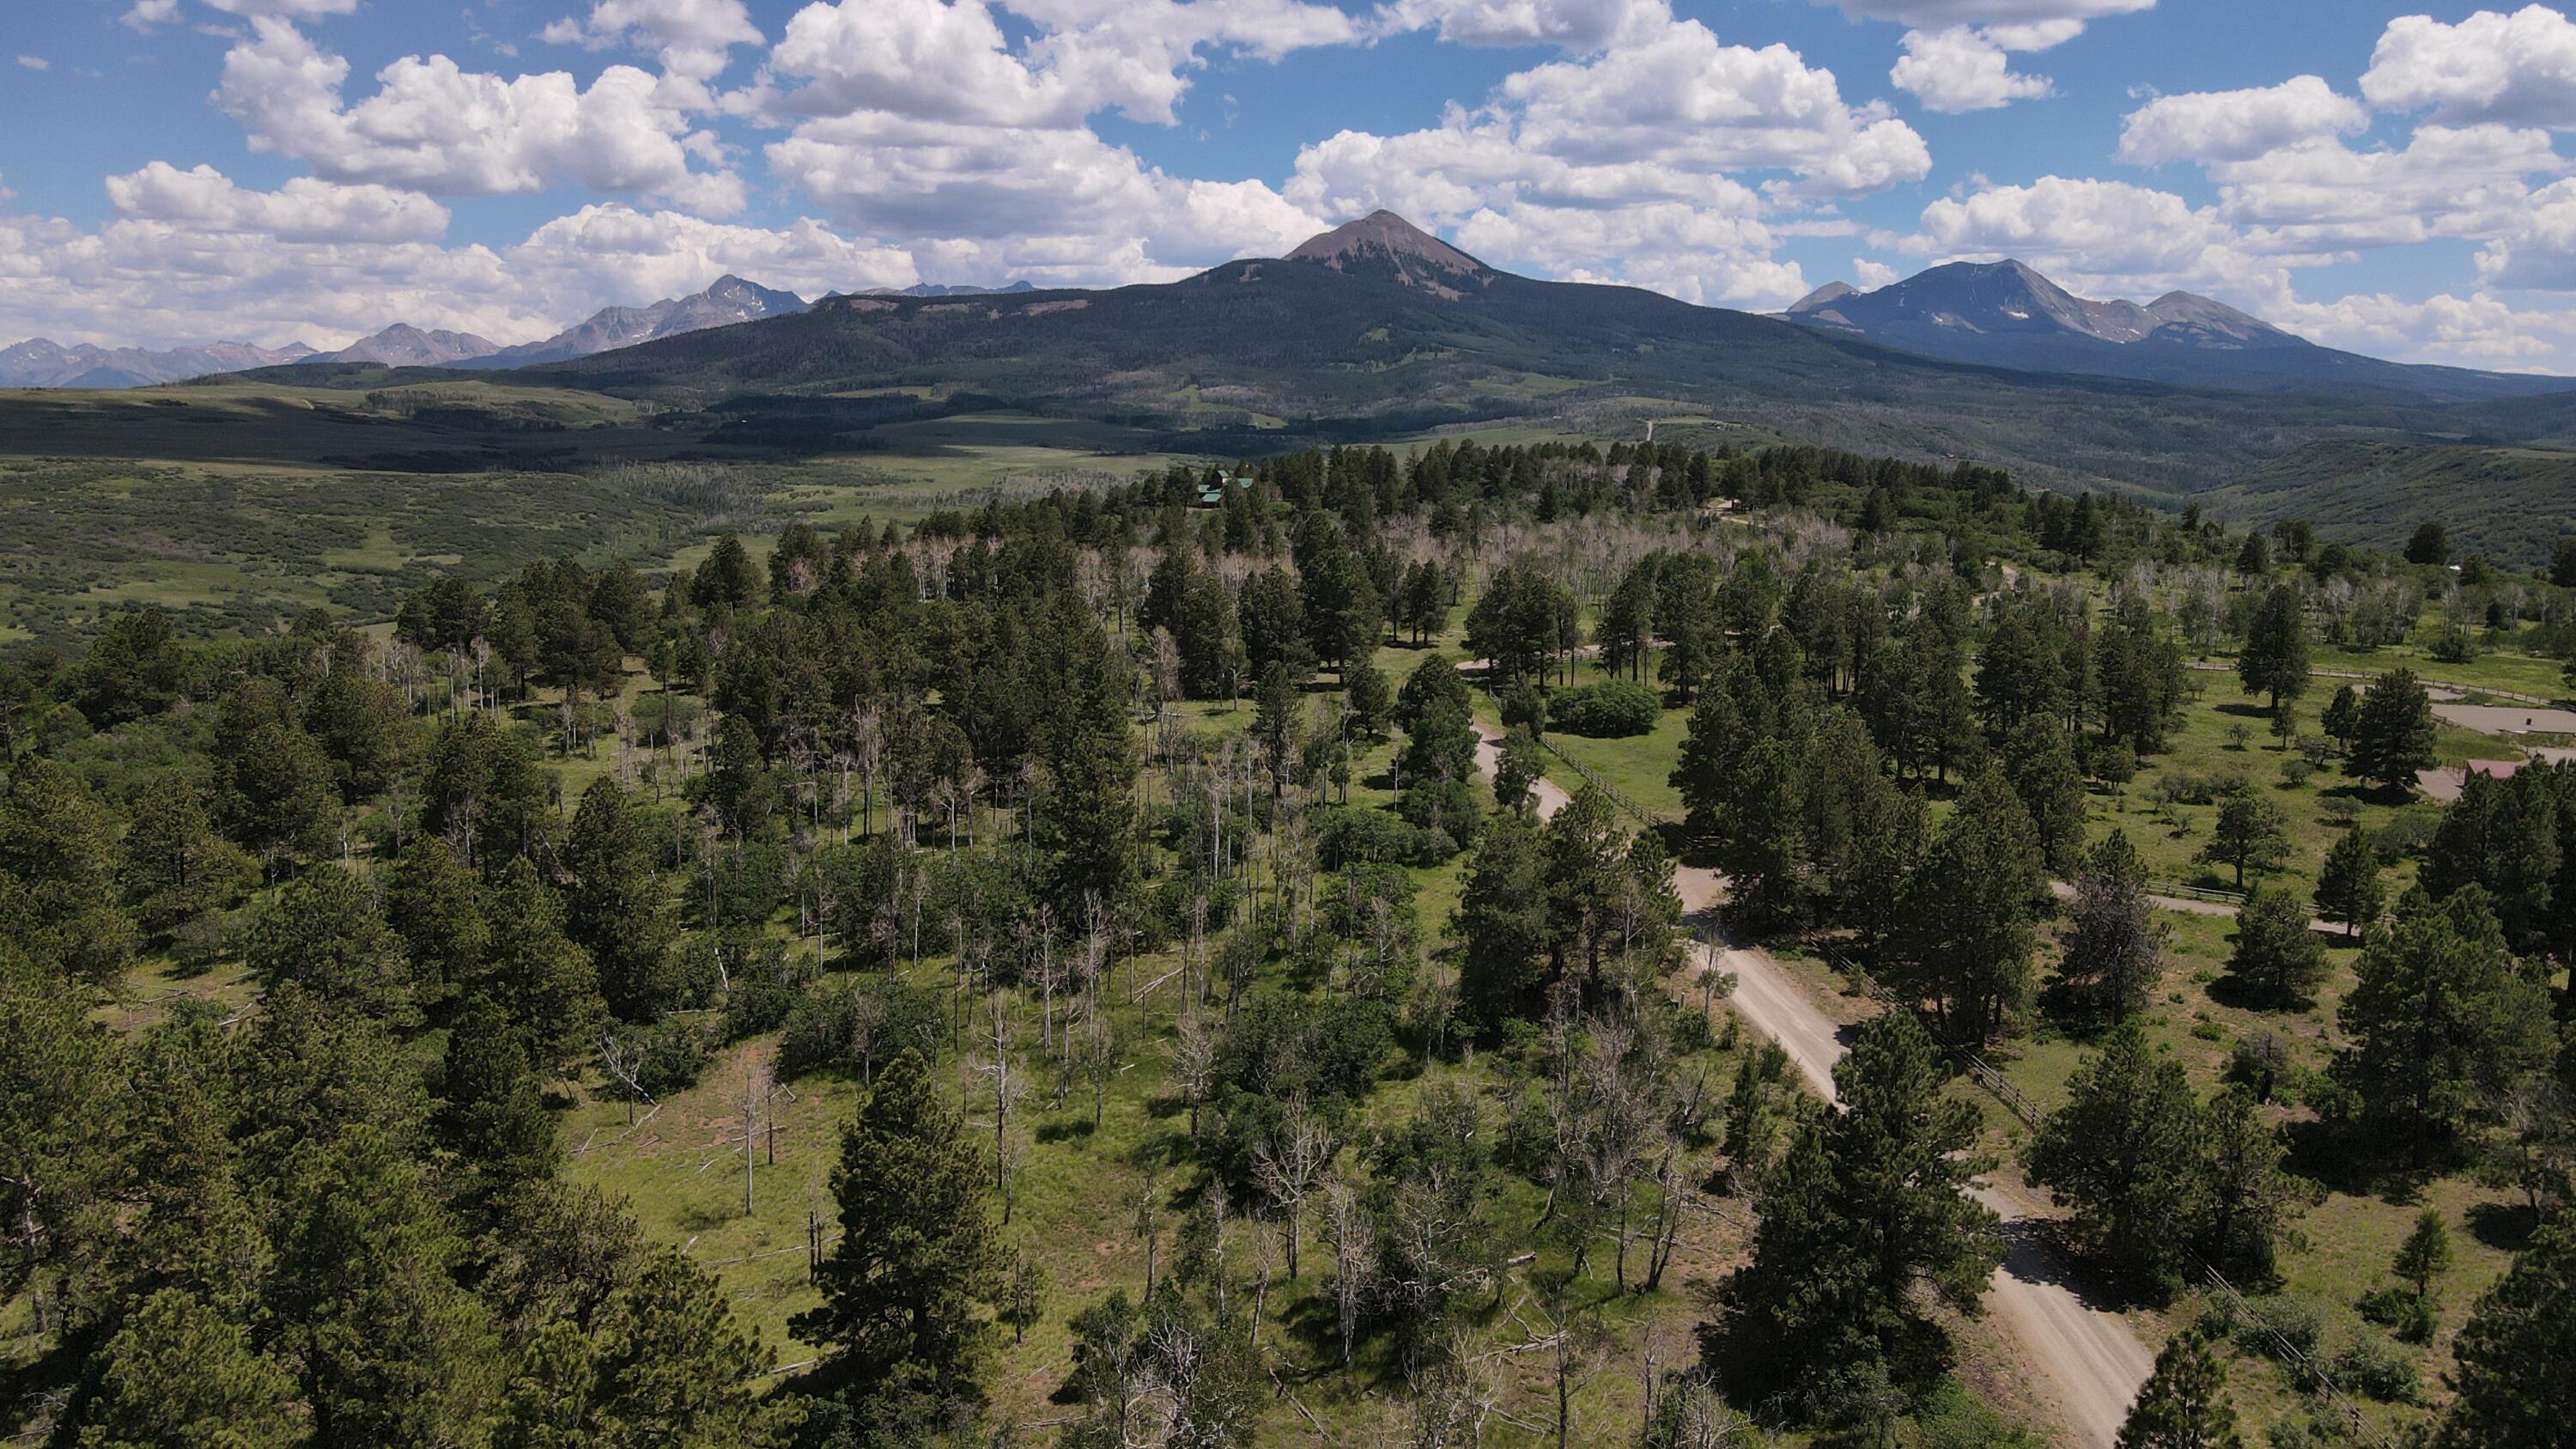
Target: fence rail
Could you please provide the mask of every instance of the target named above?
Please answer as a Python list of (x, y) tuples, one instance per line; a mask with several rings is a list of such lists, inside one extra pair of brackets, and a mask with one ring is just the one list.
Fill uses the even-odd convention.
[[(1955, 1058), (1977, 1083), (2027, 1126), (2036, 1129), (2042, 1115), (2034, 1103), (1999, 1070), (1976, 1053), (1952, 1041), (1936, 1028), (1930, 1034)], [(1870, 995), (1892, 1009), (1915, 1011), (1919, 1003), (1908, 1002), (1876, 979), (1857, 959), (1835, 946), (1820, 943), (1815, 947), (1826, 962), (1860, 984)]]
[(1680, 823), (1672, 818), (1646, 809), (1581, 762), (1565, 752), (1543, 733), (1538, 736), (1539, 743), (1548, 753), (1577, 772), (1586, 784), (1599, 790), (1621, 810), (1649, 828), (1655, 828)]
[(2142, 882), (2148, 894), (2197, 900), (2232, 906), (2241, 906), (2246, 898), (2245, 893), (2224, 888), (2200, 886), (2175, 880), (2148, 878)]

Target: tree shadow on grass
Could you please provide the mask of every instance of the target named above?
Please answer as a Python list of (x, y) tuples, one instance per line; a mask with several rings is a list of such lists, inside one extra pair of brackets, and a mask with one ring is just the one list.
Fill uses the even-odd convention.
[(2539, 1226), (2540, 1218), (2527, 1204), (2484, 1202), (2471, 1205), (2466, 1212), (2467, 1225), (2472, 1235), (2483, 1245), (2506, 1253), (2518, 1253), (2524, 1249)]
[(1095, 1129), (1091, 1118), (1087, 1114), (1041, 1121), (1034, 1130), (1035, 1141), (1045, 1145), (1068, 1141), (1086, 1140), (1093, 1136)]
[(2442, 1175), (2440, 1167), (2417, 1166), (2373, 1139), (2355, 1125), (2320, 1117), (2284, 1123), (2283, 1136), (2289, 1150), (2284, 1165), (2292, 1172), (2343, 1195), (2378, 1198), (2399, 1206), (2417, 1201), (2425, 1187)]

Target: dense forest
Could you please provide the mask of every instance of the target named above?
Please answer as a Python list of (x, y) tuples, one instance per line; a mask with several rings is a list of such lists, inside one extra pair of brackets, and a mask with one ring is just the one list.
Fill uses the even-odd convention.
[[(2008, 1165), (2058, 1204), (2048, 1247), (2162, 1341), (2122, 1445), (2242, 1444), (2238, 1405), (2288, 1394), (2267, 1441), (2562, 1445), (2576, 1398), (2576, 1063), (2576, 763), (2473, 776), (2436, 812), (2413, 794), (2445, 760), (2435, 687), (2404, 665), (2318, 679), (2336, 651), (2459, 666), (2576, 654), (2576, 547), (2549, 573), (2509, 576), (2425, 533), (2402, 557), (2019, 486), (2002, 472), (1812, 450), (1446, 442), (1300, 453), (887, 522), (714, 537), (679, 559), (557, 557), (483, 586), (459, 569), (372, 621), (312, 612), (285, 630), (200, 643), (135, 607), (75, 652), (21, 645), (0, 677), (0, 1427), (66, 1446), (1243, 1444), (1267, 1442), (2013, 1445), (2040, 1442), (1997, 1403), (1979, 1312), (2008, 1235), (1972, 1184)], [(789, 1100), (836, 1106), (792, 1303), (756, 1302), (587, 1166), (684, 1100), (744, 1218), (772, 1207)], [(2509, 1261), (2469, 1302), (2444, 1302), (2450, 1226), (2431, 1205), (2360, 1311), (2387, 1331), (2329, 1354), (2282, 1287), (2328, 1179), (2384, 1197), (2471, 1181), (2523, 1202)], [(2127, 833), (2148, 771), (2230, 912), (2227, 967), (2188, 989), (2284, 1026), (2236, 1036), (2222, 1084), (2199, 1081), (2149, 1031), (2179, 1013), (2167, 841)], [(1869, 985), (1826, 1104), (1728, 1002), (1720, 938)], [(2065, 1044), (2071, 1069), (2007, 1165), (1978, 1086), (1988, 1059)], [(2227, 745), (2187, 719), (2212, 680), (2244, 695)], [(1724, 880), (1722, 920), (1685, 901), (1677, 865)], [(2202, 745), (2283, 780), (2176, 767)], [(2445, 1378), (2428, 1386), (2396, 1345), (2439, 1342)], [(2349, 817), (2310, 850), (2321, 782)]]

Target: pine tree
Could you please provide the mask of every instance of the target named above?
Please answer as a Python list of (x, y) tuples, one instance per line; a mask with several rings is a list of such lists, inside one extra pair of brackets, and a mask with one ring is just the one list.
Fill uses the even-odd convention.
[[(259, 883), (258, 867), (245, 852), (216, 833), (205, 792), (185, 775), (174, 771), (155, 778), (132, 804), (124, 845), (124, 894), (142, 931), (166, 933), (209, 912), (233, 906)], [(8, 824), (0, 823), (0, 841), (21, 839)]]
[(491, 931), (480, 897), (481, 884), (437, 835), (414, 835), (390, 871), (386, 889), (387, 921), (402, 938), (413, 964), (418, 999), (424, 1007), (439, 1008), (473, 987), (484, 973)]
[(2162, 972), (2161, 954), (2170, 929), (2156, 918), (2144, 887), (2143, 863), (2123, 832), (2116, 830), (2088, 852), (2074, 882), (2073, 922), (2061, 969), (2067, 981), (2079, 987), (2115, 1019), (2143, 1011)]
[(1494, 787), (1498, 802), (1507, 809), (1518, 810), (1532, 803), (1535, 784), (1545, 775), (1545, 755), (1537, 735), (1525, 728), (1516, 728), (1507, 735), (1499, 749), (1494, 776)]
[(449, 1035), (443, 1059), (440, 1088), (443, 1101), (436, 1124), (440, 1140), (462, 1162), (474, 1201), (484, 1204), (505, 1191), (552, 1176), (562, 1159), (554, 1123), (541, 1097), (521, 1034), (495, 1006), (479, 1001), (470, 1006)]
[(1491, 1032), (1529, 1011), (1544, 980), (1548, 919), (1539, 827), (1525, 811), (1506, 811), (1483, 830), (1468, 871), (1452, 929), (1461, 944), (1459, 991), (1465, 1013)]
[(1293, 679), (1302, 679), (1313, 672), (1313, 652), (1306, 639), (1304, 608), (1295, 581), (1284, 569), (1273, 567), (1244, 579), (1237, 608), (1245, 666), (1256, 678), (1274, 662), (1286, 665)]
[(2345, 924), (2347, 936), (2357, 936), (2365, 925), (2375, 924), (2383, 913), (2385, 897), (2377, 854), (2366, 832), (2358, 828), (2347, 830), (2330, 849), (2323, 864), (2313, 901), (2321, 918)]
[(1991, 762), (1969, 779), (1956, 807), (1938, 829), (1908, 887), (1911, 910), (1899, 975), (1907, 988), (1935, 1003), (1944, 1024), (1980, 1042), (2000, 1030), (2008, 1016), (2028, 1004), (2036, 905), (2044, 880), (2029, 818)]
[(715, 1275), (662, 1247), (625, 1270), (586, 1320), (554, 1319), (534, 1332), (504, 1400), (495, 1443), (498, 1449), (642, 1449), (649, 1445), (674, 1445), (689, 1449), (766, 1449), (783, 1444), (801, 1407), (787, 1395), (762, 1395), (759, 1386), (775, 1356), (735, 1319)]
[(798, 1337), (827, 1347), (828, 1375), (851, 1402), (980, 1402), (982, 1390), (977, 1378), (990, 1330), (979, 1310), (1002, 1290), (1002, 1254), (985, 1200), (990, 1175), (976, 1145), (966, 1140), (958, 1115), (940, 1099), (921, 1056), (907, 1050), (885, 1069), (844, 1132), (832, 1183), (842, 1237), (816, 1271), (823, 1302), (792, 1320)]
[(1343, 671), (1343, 681), (1352, 730), (1365, 739), (1382, 739), (1393, 705), (1393, 694), (1385, 676), (1369, 654), (1360, 654), (1347, 663)]
[(332, 764), (320, 745), (297, 722), (272, 681), (254, 680), (241, 686), (218, 712), (216, 745), (218, 815), (231, 837), (257, 857), (272, 863), (282, 857), (323, 855), (331, 848), (339, 811)]
[(2214, 1098), (2206, 1112), (2203, 1199), (2206, 1216), (2198, 1231), (2202, 1251), (2241, 1284), (2262, 1285), (2276, 1280), (2276, 1250), (2297, 1196), (2281, 1165), (2286, 1153), (2279, 1130), (2260, 1116), (2252, 1092), (2234, 1085)]
[(2303, 604), (2296, 585), (2284, 583), (2273, 586), (2257, 607), (2236, 667), (2247, 694), (2267, 694), (2275, 711), (2286, 701), (2296, 701), (2308, 686), (2308, 656)]
[(2117, 1449), (2243, 1449), (2234, 1409), (2225, 1395), (2226, 1369), (2198, 1328), (2187, 1328), (2170, 1340), (2158, 1354), (2151, 1377), (2141, 1391), (2118, 1438)]
[(722, 606), (738, 608), (751, 603), (759, 593), (759, 575), (738, 536), (729, 532), (719, 536), (707, 560), (691, 577), (690, 590), (692, 602), (703, 608)]
[(2235, 888), (2243, 891), (2248, 870), (2261, 874), (2278, 868), (2289, 856), (2290, 845), (2284, 812), (2249, 781), (2235, 780), (2223, 795), (2210, 840), (2197, 855), (2202, 862), (2232, 866)]
[(2441, 1432), (2445, 1449), (2561, 1449), (2576, 1418), (2576, 1215), (2562, 1214), (2542, 1227), (2501, 1278), (2483, 1294), (2455, 1343), (2457, 1398)]
[(60, 1322), (65, 1300), (87, 1295), (73, 1290), (103, 1268), (116, 1225), (111, 1194), (120, 1172), (118, 1098), (122, 1082), (120, 1041), (88, 1018), (89, 996), (29, 960), (15, 944), (0, 936), (0, 1223), (6, 1223), (13, 1248), (0, 1258), (0, 1292), (15, 1297), (28, 1291), (37, 1323)]
[(2349, 749), (2357, 733), (2360, 714), (2360, 696), (2351, 684), (2345, 683), (2337, 687), (2320, 717), (2320, 727), (2342, 748)]
[(192, 1294), (166, 1288), (146, 1299), (95, 1357), (100, 1367), (97, 1388), (78, 1410), (79, 1449), (287, 1449), (307, 1442), (306, 1426), (295, 1402), (295, 1385), (284, 1369), (254, 1350), (241, 1326)]
[(492, 919), (486, 937), (493, 944), (482, 984), (528, 1046), (533, 1068), (559, 1075), (590, 1051), (605, 1012), (592, 957), (565, 934), (563, 907), (555, 891), (540, 878), (533, 863), (521, 857), (511, 862), (485, 898)]
[(2429, 1303), (2434, 1299), (2434, 1284), (2450, 1267), (2453, 1256), (2447, 1225), (2439, 1209), (2428, 1206), (2419, 1212), (2415, 1225), (2396, 1253), (2391, 1266), (2394, 1275), (2411, 1286), (2418, 1302)]
[(2130, 1284), (2162, 1300), (2181, 1287), (2184, 1240), (2175, 1228), (2199, 1219), (2201, 1115), (2179, 1062), (2155, 1053), (2134, 1018), (2113, 1029), (2099, 1052), (2084, 1062), (2070, 1082), (2067, 1101), (2044, 1119), (2028, 1151), (2030, 1176), (2073, 1210), (2078, 1231)]
[(2340, 1008), (2339, 1023), (2351, 1044), (2334, 1065), (2335, 1076), (2355, 1095), (2363, 1120), (2408, 1143), (2420, 1163), (2497, 1110), (2497, 1091), (2542, 1066), (2553, 1048), (2545, 990), (2514, 963), (2482, 889), (2472, 886), (2437, 904), (2417, 890), (2400, 903), (2395, 926), (2370, 938), (2356, 967), (2356, 981)]
[(288, 885), (254, 923), (245, 953), (246, 963), (265, 988), (296, 985), (327, 1004), (396, 1025), (416, 1019), (411, 968), (402, 943), (387, 924), (357, 876), (335, 864), (309, 868)]
[(660, 848), (650, 837), (649, 825), (615, 781), (602, 777), (585, 789), (562, 847), (561, 859), (571, 878), (564, 897), (565, 935), (591, 953), (598, 987), (610, 1011), (624, 1021), (642, 1021), (681, 1002), (685, 977), (678, 969), (673, 949), (678, 927), (668, 885), (657, 870)]
[(2302, 1003), (2323, 979), (2327, 966), (2324, 943), (2313, 932), (2305, 905), (2289, 889), (2257, 886), (2239, 905), (2228, 968), (2230, 980), (2257, 1002), (2282, 1008)]
[(2083, 773), (2078, 767), (2067, 733), (2052, 719), (2033, 719), (2007, 741), (2005, 768), (2008, 779), (2032, 822), (2043, 863), (2053, 874), (2073, 871), (2083, 850), (2087, 804)]
[(1752, 1261), (1727, 1286), (1747, 1338), (1739, 1360), (1774, 1382), (1857, 1372), (1882, 1364), (1906, 1379), (1929, 1381), (1947, 1367), (1946, 1334), (1924, 1318), (1921, 1296), (1926, 1290), (1957, 1312), (1973, 1312), (2001, 1255), (1995, 1215), (1965, 1194), (1969, 1182), (1989, 1165), (1974, 1149), (1979, 1134), (1974, 1107), (1946, 1095), (1940, 1050), (1909, 1013), (1885, 1012), (1862, 1026), (1834, 1078), (1846, 1111), (1801, 1129), (1784, 1158), (1763, 1177)]
[(1131, 837), (1136, 761), (1127, 710), (1128, 686), (1099, 623), (1073, 593), (1060, 594), (1033, 631), (1030, 663), (1050, 687), (1033, 730), (1033, 751), (1046, 783), (1035, 821), (1038, 844), (1046, 852), (1049, 886), (1063, 902), (1078, 902), (1095, 895), (1106, 905), (1120, 904), (1136, 868)]
[(2427, 693), (2411, 671), (2401, 668), (2378, 676), (2362, 701), (2347, 754), (2347, 768), (2352, 775), (2394, 791), (2412, 788), (2417, 773), (2438, 763), (2436, 725)]
[(120, 907), (118, 880), (123, 864), (114, 809), (78, 774), (53, 762), (34, 760), (0, 766), (0, 867), (0, 932), (46, 968), (96, 986), (114, 985), (137, 945), (135, 925)]
[(484, 1307), (453, 1278), (467, 1245), (399, 1142), (368, 1125), (306, 1149), (288, 1188), (282, 1238), (269, 1306), (281, 1324), (281, 1346), (299, 1367), (316, 1445), (442, 1444), (471, 1440), (496, 1396), (499, 1356)]

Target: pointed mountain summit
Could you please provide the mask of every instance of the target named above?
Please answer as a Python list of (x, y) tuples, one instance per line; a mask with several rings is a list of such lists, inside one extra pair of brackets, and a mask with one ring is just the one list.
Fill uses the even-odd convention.
[(2546, 386), (2521, 378), (2452, 368), (2399, 364), (2321, 347), (2221, 302), (2176, 290), (2147, 303), (2080, 298), (2021, 261), (1948, 263), (1866, 293), (1831, 283), (1780, 314), (1800, 325), (1941, 359), (2034, 372), (2054, 372), (2264, 391), (2365, 388), (2446, 401), (2525, 395)]
[(1824, 284), (1789, 306), (1784, 315), (1795, 316), (1825, 311), (1841, 298), (1857, 295), (1859, 290), (1850, 283), (1837, 280)]
[(1498, 273), (1476, 259), (1424, 231), (1393, 212), (1382, 209), (1302, 242), (1284, 260), (1312, 262), (1343, 272), (1390, 271), (1403, 283), (1452, 299), (1463, 296), (1463, 286), (1487, 286)]

